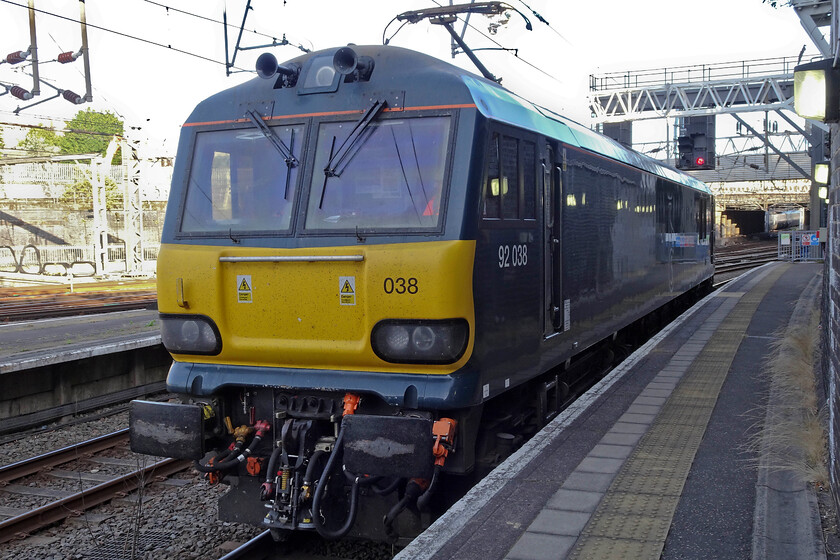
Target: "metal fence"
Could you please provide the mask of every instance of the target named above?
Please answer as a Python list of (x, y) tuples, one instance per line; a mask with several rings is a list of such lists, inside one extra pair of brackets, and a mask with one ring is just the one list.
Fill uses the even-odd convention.
[(820, 238), (819, 231), (792, 231), (778, 233), (778, 259), (789, 261), (822, 261), (824, 257), (823, 252), (823, 245)]
[[(80, 165), (50, 162), (51, 163), (35, 163), (0, 166), (0, 182), (8, 184), (40, 184), (44, 185), (61, 184), (70, 184), (90, 180), (90, 165)], [(105, 172), (117, 184), (122, 183), (123, 170), (122, 166), (109, 166), (105, 166)]]
[(717, 80), (735, 80), (792, 75), (793, 69), (798, 64), (798, 57), (794, 56), (698, 65), (688, 65), (654, 69), (614, 72), (601, 75), (590, 75), (590, 91), (597, 91), (645, 87), (658, 87), (670, 84), (695, 83)]
[[(93, 245), (87, 246), (55, 245), (43, 246), (26, 245), (14, 247), (10, 246), (0, 246), (0, 272), (27, 274), (67, 275), (80, 276), (93, 276), (96, 271), (96, 252)], [(105, 272), (121, 272), (127, 270), (125, 245), (108, 245), (108, 262)], [(159, 245), (143, 245), (143, 257), (152, 272), (158, 255)]]

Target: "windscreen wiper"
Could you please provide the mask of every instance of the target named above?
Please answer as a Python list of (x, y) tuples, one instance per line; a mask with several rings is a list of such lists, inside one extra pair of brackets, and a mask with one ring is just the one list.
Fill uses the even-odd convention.
[(338, 150), (332, 153), (326, 166), (324, 172), (327, 177), (340, 176), (349, 162), (349, 160), (345, 161), (351, 150), (368, 126), (384, 108), (386, 104), (386, 100), (376, 100), (355, 125), (343, 143), (339, 146)]
[[(262, 133), (272, 144), (284, 158), (287, 168), (286, 181), (284, 193), (284, 199), (288, 199), (289, 185), (291, 181), (291, 169), (299, 164), (292, 151), (265, 123), (261, 116), (255, 110), (249, 110), (246, 114), (249, 118)], [(294, 147), (294, 129), (292, 129), (290, 142)]]
[(318, 209), (322, 208), (326, 189), (327, 180), (331, 177), (340, 177), (352, 158), (348, 158), (349, 154), (359, 139), (370, 124), (386, 106), (386, 100), (378, 99), (372, 104), (360, 119), (356, 123), (353, 128), (337, 150), (335, 150), (336, 137), (333, 137), (329, 159), (324, 169), (325, 178), (323, 183)]
[(267, 126), (257, 111), (249, 110), (246, 115), (273, 145), (284, 158), (288, 167), (296, 167), (299, 163), (288, 146)]

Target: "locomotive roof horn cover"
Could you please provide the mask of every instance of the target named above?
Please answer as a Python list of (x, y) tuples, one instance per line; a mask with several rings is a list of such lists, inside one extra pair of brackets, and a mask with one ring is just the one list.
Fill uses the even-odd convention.
[(259, 77), (266, 79), (270, 79), (277, 74), (281, 75), (274, 87), (291, 87), (295, 85), (300, 71), (300, 65), (293, 63), (287, 66), (278, 64), (276, 57), (270, 53), (263, 53), (258, 58), (256, 62), (256, 70)]
[(355, 73), (357, 81), (365, 81), (369, 80), (374, 64), (373, 58), (366, 56), (358, 56), (354, 49), (347, 47), (343, 47), (337, 50), (333, 57), (333, 67), (339, 74), (347, 76)]

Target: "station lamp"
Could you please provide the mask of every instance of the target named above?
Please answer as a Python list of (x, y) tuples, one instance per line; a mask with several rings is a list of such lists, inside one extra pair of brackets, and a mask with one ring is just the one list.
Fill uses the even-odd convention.
[(797, 114), (805, 118), (829, 123), (840, 122), (840, 69), (834, 67), (832, 58), (804, 64), (794, 67), (794, 107)]
[(821, 184), (826, 184), (829, 182), (829, 178), (830, 170), (828, 162), (823, 162), (815, 164), (814, 169), (814, 182)]

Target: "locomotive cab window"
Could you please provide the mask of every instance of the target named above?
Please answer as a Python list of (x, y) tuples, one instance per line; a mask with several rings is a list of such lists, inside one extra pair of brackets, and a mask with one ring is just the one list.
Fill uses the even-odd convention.
[[(180, 228), (183, 233), (226, 234), (233, 232), (289, 231), (300, 166), (298, 161), (288, 161), (265, 135), (254, 127), (233, 130), (202, 132), (197, 134)], [(272, 133), (287, 146), (293, 156), (300, 157), (304, 126), (271, 126)]]
[(319, 128), (305, 224), (306, 231), (341, 230), (375, 232), (382, 230), (426, 230), (438, 228), (441, 222), (442, 202), (450, 133), (450, 117), (417, 117), (373, 121), (359, 132), (354, 130), (356, 122), (322, 122)]
[(482, 203), (482, 217), (489, 220), (497, 219), (504, 220), (536, 220), (536, 146), (533, 142), (494, 132), (488, 148), (486, 181), (483, 192)]

